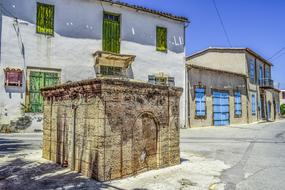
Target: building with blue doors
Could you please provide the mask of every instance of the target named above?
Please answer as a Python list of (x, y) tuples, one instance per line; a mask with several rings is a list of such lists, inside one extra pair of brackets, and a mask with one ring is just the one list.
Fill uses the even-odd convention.
[(187, 127), (218, 126), (226, 126), (236, 124), (244, 124), (262, 121), (274, 121), (280, 117), (280, 91), (274, 87), (274, 83), (272, 79), (271, 72), (272, 63), (268, 61), (255, 52), (248, 48), (209, 48), (186, 58), (187, 63), (186, 67), (187, 81), (186, 89), (187, 95), (186, 102)]

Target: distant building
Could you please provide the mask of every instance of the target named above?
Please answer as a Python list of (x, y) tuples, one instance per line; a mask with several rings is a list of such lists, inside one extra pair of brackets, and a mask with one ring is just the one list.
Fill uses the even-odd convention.
[(274, 87), (271, 75), (271, 67), (273, 66), (270, 62), (263, 58), (255, 52), (248, 48), (210, 48), (194, 54), (187, 58), (187, 101), (187, 110), (188, 120), (187, 125), (190, 127), (217, 126), (247, 123), (251, 123), (261, 121), (273, 121), (280, 117), (280, 107), (279, 90)]
[(281, 105), (284, 104), (285, 104), (285, 90), (281, 90), (280, 97), (280, 101)]
[[(14, 123), (25, 113), (33, 117), (33, 124), (42, 125), (41, 121), (43, 106), (43, 98), (40, 92), (41, 88), (67, 82), (95, 78), (120, 78), (128, 80), (148, 81), (148, 75), (157, 75), (157, 73), (164, 73), (165, 78), (159, 78), (162, 85), (175, 84), (179, 87), (184, 87), (185, 81), (184, 59), (185, 55), (185, 29), (189, 20), (186, 18), (142, 7), (116, 1), (104, 0), (15, 0), (11, 1), (2, 1), (1, 6), (2, 13), (0, 17), (1, 49), (0, 79), (1, 83), (0, 88), (0, 125)], [(184, 116), (184, 94), (181, 99), (180, 115)], [(183, 125), (185, 117), (180, 117), (181, 125)]]

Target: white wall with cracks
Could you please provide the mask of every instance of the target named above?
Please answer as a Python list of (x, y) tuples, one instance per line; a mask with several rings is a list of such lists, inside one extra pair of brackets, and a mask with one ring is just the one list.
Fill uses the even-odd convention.
[[(102, 49), (102, 31), (103, 11), (113, 12), (121, 14), (121, 54), (129, 54), (136, 55), (136, 59), (132, 66), (135, 80), (147, 81), (148, 75), (159, 72), (163, 72), (171, 76), (175, 77), (176, 86), (184, 87), (185, 76), (184, 67), (185, 48), (184, 41), (185, 23), (128, 8), (121, 7), (107, 3), (101, 3), (95, 0), (11, 0), (2, 2), (3, 12), (1, 19), (2, 28), (1, 41), (0, 90), (0, 124), (8, 123), (21, 115), (21, 103), (25, 105), (25, 86), (21, 89), (21, 93), (8, 93), (4, 86), (4, 74), (3, 69), (9, 67), (25, 69), (26, 66), (54, 68), (62, 69), (61, 76), (61, 82), (72, 81), (76, 81), (95, 77), (93, 53)], [(37, 2), (55, 5), (55, 32), (54, 37), (49, 37), (36, 33), (36, 16)], [(168, 32), (168, 52), (164, 53), (156, 51), (156, 26), (166, 27)], [(184, 126), (184, 94), (181, 100), (181, 126)], [(24, 46), (24, 57), (21, 53), (22, 49), (21, 42)], [(19, 35), (16, 32), (15, 27), (20, 30)], [(19, 18), (16, 22), (14, 17)]]

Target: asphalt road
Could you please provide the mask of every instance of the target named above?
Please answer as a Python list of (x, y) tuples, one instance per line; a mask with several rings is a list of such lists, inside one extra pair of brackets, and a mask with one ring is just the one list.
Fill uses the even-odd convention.
[[(194, 129), (185, 129), (181, 130), (181, 151), (184, 152), (194, 154), (200, 157), (205, 157), (210, 160), (220, 160), (230, 167), (222, 172), (222, 176), (218, 176), (225, 185), (225, 189), (256, 190), (285, 190), (285, 120), (279, 122), (229, 127), (204, 128)], [(68, 184), (73, 184), (78, 185), (86, 183), (91, 187), (98, 185), (97, 182), (86, 179), (79, 179), (77, 174), (68, 174), (51, 177), (39, 182), (39, 180), (29, 181), (36, 174), (54, 173), (61, 170), (60, 166), (57, 166), (52, 163), (38, 163), (29, 169), (31, 163), (25, 160), (21, 159), (28, 155), (35, 150), (40, 154), (42, 138), (42, 134), (16, 134), (6, 135), (0, 134), (0, 190), (1, 188), (1, 179), (3, 187), (9, 187), (8, 190), (13, 189), (13, 179), (10, 179), (17, 172), (17, 180), (22, 182), (21, 187), (30, 187), (24, 185), (32, 184), (31, 189), (40, 185), (56, 189), (59, 185), (52, 183), (60, 178)], [(3, 165), (1, 161), (8, 158), (15, 160), (9, 165)], [(3, 179), (10, 176), (9, 183), (4, 183)], [(28, 165), (28, 171), (23, 170), (24, 167), (26, 170)], [(104, 188), (109, 189), (110, 185)]]
[(285, 190), (285, 120), (284, 120), (273, 123), (255, 124), (242, 126), (230, 127), (223, 127), (181, 130), (181, 150), (185, 152), (191, 152), (201, 156), (217, 160), (221, 160), (231, 167), (223, 172), (221, 178), (222, 182), (226, 184), (225, 189), (256, 190)]

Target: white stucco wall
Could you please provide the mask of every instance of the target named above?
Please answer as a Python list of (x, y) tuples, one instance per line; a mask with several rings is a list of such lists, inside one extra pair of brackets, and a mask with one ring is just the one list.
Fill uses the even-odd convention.
[[(158, 72), (164, 72), (169, 75), (175, 77), (176, 86), (184, 87), (185, 74), (184, 69), (184, 58), (185, 54), (184, 39), (184, 23), (172, 20), (147, 13), (139, 12), (129, 8), (121, 8), (117, 6), (106, 3), (101, 4), (94, 0), (41, 0), (37, 1), (33, 0), (11, 0), (3, 2), (3, 6), (19, 19), (19, 24), (20, 32), (25, 49), (25, 60), (26, 66), (56, 68), (62, 69), (62, 82), (86, 79), (95, 77), (93, 53), (102, 49), (102, 30), (103, 10), (121, 14), (121, 53), (136, 55), (136, 59), (132, 67), (135, 80), (147, 81), (148, 75)], [(20, 40), (17, 36), (13, 26), (15, 22), (13, 17), (7, 13), (2, 16), (3, 21), (1, 46), (2, 50), (0, 69), (1, 70), (0, 81), (4, 81), (3, 68), (10, 67), (24, 68), (24, 60), (19, 47)], [(35, 23), (36, 21), (36, 2), (41, 2), (55, 5), (55, 33), (54, 37), (48, 37), (36, 33)], [(0, 89), (0, 109), (2, 116), (0, 120), (4, 124), (16, 118), (20, 115), (20, 104), (25, 102), (25, 91), (23, 86), (23, 94), (13, 93), (11, 98), (4, 88), (3, 82), (1, 82)], [(168, 32), (168, 53), (156, 52), (156, 26), (162, 26), (167, 28)], [(181, 100), (181, 124), (184, 125), (184, 94)]]

